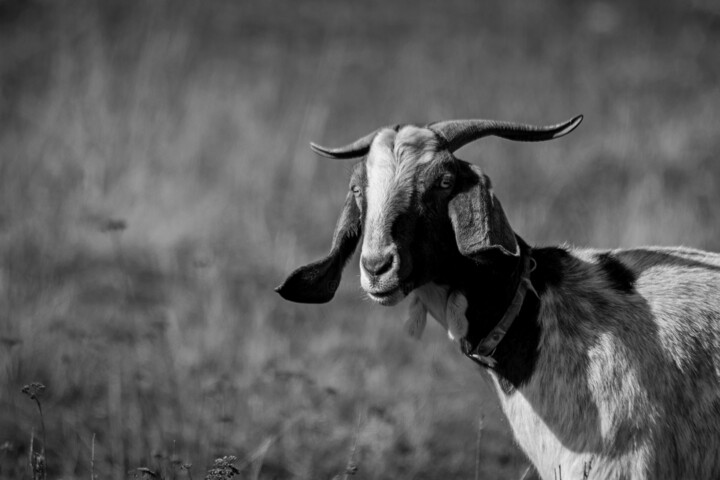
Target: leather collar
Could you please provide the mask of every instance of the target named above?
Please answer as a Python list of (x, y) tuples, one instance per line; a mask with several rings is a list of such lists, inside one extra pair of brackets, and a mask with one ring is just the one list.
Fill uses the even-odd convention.
[(517, 318), (521, 309), (528, 291), (532, 292), (536, 297), (540, 298), (532, 285), (530, 278), (530, 274), (536, 269), (536, 263), (531, 255), (531, 251), (528, 251), (523, 262), (523, 269), (517, 289), (511, 302), (504, 315), (491, 331), (473, 347), (466, 340), (461, 343), (464, 354), (477, 363), (487, 368), (493, 368), (497, 365), (497, 361), (493, 356), (498, 345), (504, 338), (513, 323)]

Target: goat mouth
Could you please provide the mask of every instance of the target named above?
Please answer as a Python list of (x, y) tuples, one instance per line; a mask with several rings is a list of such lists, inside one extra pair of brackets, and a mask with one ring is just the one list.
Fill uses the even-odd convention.
[(395, 305), (405, 298), (412, 288), (409, 284), (402, 284), (395, 287), (381, 291), (366, 292), (369, 298), (379, 304), (385, 306), (391, 306)]

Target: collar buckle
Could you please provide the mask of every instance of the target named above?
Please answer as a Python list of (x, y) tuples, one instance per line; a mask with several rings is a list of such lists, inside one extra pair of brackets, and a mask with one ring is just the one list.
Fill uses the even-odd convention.
[(490, 355), (485, 356), (477, 354), (472, 353), (468, 355), (474, 361), (484, 367), (494, 369), (497, 364), (497, 360), (491, 356), (496, 352), (493, 350)]

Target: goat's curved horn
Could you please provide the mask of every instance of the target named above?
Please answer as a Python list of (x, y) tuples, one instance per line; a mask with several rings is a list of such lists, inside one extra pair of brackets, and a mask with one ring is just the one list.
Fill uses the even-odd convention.
[(569, 120), (555, 125), (543, 126), (480, 119), (470, 120), (453, 120), (438, 122), (428, 125), (429, 129), (433, 130), (447, 141), (449, 151), (453, 152), (470, 142), (486, 136), (494, 136), (517, 141), (544, 141), (561, 137), (571, 132), (581, 123), (583, 116), (579, 115)]
[(361, 157), (367, 154), (374, 138), (380, 131), (386, 128), (392, 129), (396, 131), (399, 129), (399, 125), (391, 125), (391, 126), (380, 128), (361, 138), (345, 146), (336, 148), (329, 148), (318, 145), (312, 142), (310, 144), (312, 150), (318, 154), (325, 157), (337, 159), (349, 159)]

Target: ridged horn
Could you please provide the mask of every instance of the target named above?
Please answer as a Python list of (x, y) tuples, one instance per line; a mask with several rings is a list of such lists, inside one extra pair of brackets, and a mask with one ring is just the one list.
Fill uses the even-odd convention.
[(399, 129), (399, 125), (392, 125), (390, 126), (381, 128), (376, 130), (345, 146), (336, 148), (329, 148), (318, 145), (312, 142), (310, 144), (311, 149), (318, 154), (327, 158), (340, 159), (349, 159), (361, 157), (367, 154), (374, 138), (382, 129), (389, 128), (396, 131)]
[(558, 125), (542, 126), (482, 119), (466, 120), (452, 120), (433, 123), (427, 126), (447, 141), (449, 151), (452, 152), (473, 141), (486, 136), (496, 136), (510, 140), (531, 142), (549, 140), (561, 137), (571, 132), (583, 121), (583, 115), (579, 115)]

